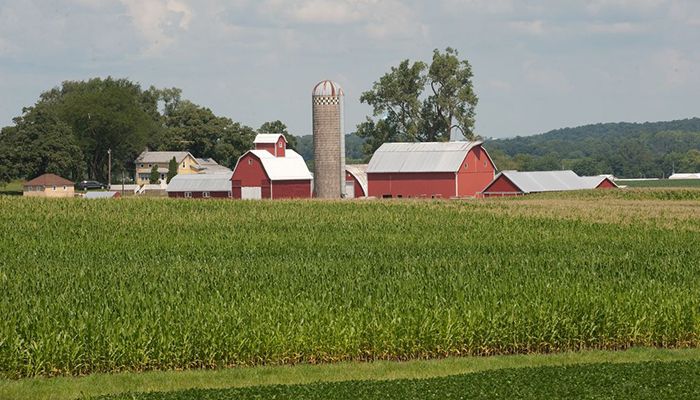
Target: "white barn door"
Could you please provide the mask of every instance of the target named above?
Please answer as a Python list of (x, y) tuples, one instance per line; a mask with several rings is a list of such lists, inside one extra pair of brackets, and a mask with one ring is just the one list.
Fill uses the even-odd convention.
[(355, 194), (354, 191), (355, 187), (354, 182), (347, 182), (346, 180), (346, 188), (345, 192), (346, 194), (346, 198), (355, 198)]
[(249, 199), (254, 200), (263, 198), (262, 197), (262, 192), (261, 187), (242, 187), (241, 190), (241, 198), (244, 199)]

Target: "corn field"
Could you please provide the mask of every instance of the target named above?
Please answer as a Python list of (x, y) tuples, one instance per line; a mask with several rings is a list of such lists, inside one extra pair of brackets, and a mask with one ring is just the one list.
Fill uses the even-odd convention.
[[(532, 204), (511, 200), (478, 202), (422, 201), (315, 202), (311, 201), (263, 202), (130, 199), (100, 201), (0, 198), (0, 375), (7, 377), (75, 375), (109, 371), (196, 368), (350, 360), (401, 359), (560, 351), (586, 348), (621, 349), (636, 346), (695, 347), (700, 343), (700, 233), (700, 192), (689, 192), (680, 199), (653, 198), (670, 207), (681, 200), (688, 215), (675, 227), (647, 222), (642, 211), (622, 223), (568, 210), (564, 216), (529, 211)], [(584, 195), (581, 201), (605, 211), (607, 202), (623, 201), (643, 211), (647, 206), (645, 197), (620, 198)], [(562, 200), (545, 196), (539, 201), (545, 204)]]

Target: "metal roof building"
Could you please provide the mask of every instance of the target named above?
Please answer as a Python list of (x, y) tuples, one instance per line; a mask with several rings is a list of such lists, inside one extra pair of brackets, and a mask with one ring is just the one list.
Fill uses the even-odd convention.
[(346, 198), (353, 198), (366, 197), (368, 193), (368, 187), (367, 172), (368, 164), (346, 164)]
[(610, 179), (605, 176), (581, 177), (572, 171), (568, 170), (562, 170), (560, 171), (530, 171), (526, 172), (514, 171), (504, 171), (498, 174), (494, 179), (483, 191), (483, 196), (506, 196), (535, 193), (580, 190), (586, 190), (598, 188), (612, 188), (617, 186)]
[(178, 198), (227, 198), (231, 197), (232, 193), (231, 179), (233, 174), (232, 172), (226, 172), (222, 173), (177, 175), (171, 180), (166, 190), (169, 197)]
[(456, 142), (390, 143), (384, 143), (373, 155), (367, 169), (369, 196), (389, 198), (394, 197), (439, 197), (443, 198), (476, 196), (492, 181), (495, 174), (495, 165), (480, 141), (461, 141)]
[(255, 142), (255, 149), (247, 152), (240, 157), (234, 169), (232, 179), (232, 197), (240, 199), (269, 199), (292, 198), (309, 198), (312, 194), (312, 176), (301, 155), (290, 149), (286, 148), (287, 141), (282, 134), (259, 134)]
[(92, 192), (87, 192), (83, 197), (83, 198), (88, 199), (109, 199), (122, 197), (120, 193), (116, 191), (90, 191)]

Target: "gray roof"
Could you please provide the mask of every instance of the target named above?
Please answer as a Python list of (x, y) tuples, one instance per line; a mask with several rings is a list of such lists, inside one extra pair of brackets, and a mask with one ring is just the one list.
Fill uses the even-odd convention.
[(143, 151), (135, 161), (137, 163), (150, 163), (154, 164), (161, 163), (169, 163), (173, 156), (179, 164), (185, 158), (189, 155), (191, 156), (190, 152), (176, 151)]
[(93, 191), (91, 192), (87, 192), (84, 196), (85, 199), (99, 199), (112, 198), (118, 193), (115, 191)]
[(346, 171), (353, 175), (357, 180), (364, 191), (365, 195), (368, 195), (368, 183), (367, 172), (368, 164), (346, 164)]
[(226, 172), (228, 173), (210, 174), (181, 174), (174, 177), (170, 182), (167, 188), (167, 192), (227, 192), (232, 190), (232, 184), (231, 182), (232, 172)]
[(368, 166), (367, 173), (400, 172), (454, 172), (458, 171), (468, 152), (473, 148), (482, 144), (481, 140), (470, 142), (462, 141), (460, 142), (433, 142), (411, 143), (384, 143), (373, 155)]
[(219, 164), (214, 160), (210, 158), (196, 158), (198, 165), (197, 169), (201, 172), (198, 173), (208, 174), (217, 173), (224, 173), (231, 172), (231, 169), (228, 168)]
[(527, 172), (513, 171), (504, 171), (498, 174), (494, 180), (494, 182), (503, 175), (519, 188), (524, 193), (530, 193), (577, 190), (592, 189), (599, 185), (606, 177), (581, 177), (569, 169), (560, 171), (531, 171)]

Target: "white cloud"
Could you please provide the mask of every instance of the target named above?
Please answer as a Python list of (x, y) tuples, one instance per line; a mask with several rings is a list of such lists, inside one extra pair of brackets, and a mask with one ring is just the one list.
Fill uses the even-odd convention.
[[(145, 52), (148, 53), (157, 53), (160, 49), (173, 43), (174, 32), (188, 30), (193, 16), (192, 10), (184, 2), (177, 0), (119, 0), (125, 7), (135, 26), (143, 37), (149, 42), (148, 47)], [(89, 2), (92, 0), (79, 0)]]

